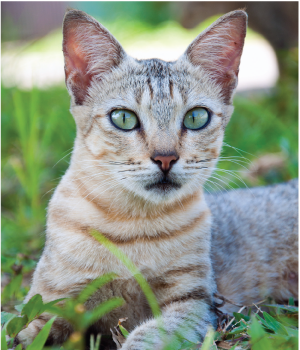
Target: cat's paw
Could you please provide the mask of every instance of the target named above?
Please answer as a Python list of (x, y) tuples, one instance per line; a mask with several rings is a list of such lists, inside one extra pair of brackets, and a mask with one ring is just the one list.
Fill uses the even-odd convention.
[[(16, 349), (16, 348), (20, 343), (21, 345), (21, 343), (18, 338), (18, 336), (15, 337), (11, 345), (11, 339), (7, 334), (6, 336), (6, 342), (8, 350), (12, 350)], [(22, 347), (23, 348), (24, 348), (23, 344)], [(12, 347), (9, 347), (10, 346)]]

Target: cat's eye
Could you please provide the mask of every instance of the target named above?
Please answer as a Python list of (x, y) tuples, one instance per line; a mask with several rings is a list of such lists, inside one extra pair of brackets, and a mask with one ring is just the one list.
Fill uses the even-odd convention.
[(111, 120), (114, 125), (119, 128), (125, 130), (131, 130), (135, 128), (139, 125), (139, 122), (137, 117), (134, 112), (127, 110), (123, 109), (119, 109), (111, 112)]
[(208, 111), (204, 108), (200, 107), (196, 107), (187, 112), (184, 118), (184, 119), (183, 123), (186, 128), (189, 129), (195, 130), (203, 128), (208, 124), (210, 120), (210, 116)]

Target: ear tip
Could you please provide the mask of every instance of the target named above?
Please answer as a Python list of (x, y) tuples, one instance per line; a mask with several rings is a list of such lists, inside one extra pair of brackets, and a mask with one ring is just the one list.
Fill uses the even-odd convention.
[(86, 20), (91, 18), (87, 13), (83, 12), (83, 11), (68, 7), (66, 10), (63, 22), (63, 24), (70, 22), (70, 21), (83, 19)]
[(248, 15), (245, 8), (241, 8), (243, 9), (239, 9), (231, 12), (231, 13), (235, 13), (238, 17), (239, 16), (243, 17), (248, 18)]
[(230, 22), (234, 25), (239, 27), (240, 29), (244, 34), (245, 37), (248, 23), (248, 15), (245, 10), (246, 9), (240, 9), (228, 13), (221, 17), (220, 17), (219, 21), (216, 21), (219, 23)]
[(65, 16), (68, 15), (79, 15), (79, 16), (81, 15), (88, 16), (86, 12), (85, 14), (85, 12), (71, 7), (67, 7), (65, 12)]
[(243, 20), (247, 23), (248, 19), (248, 15), (245, 10), (246, 9), (241, 9), (237, 10), (230, 12), (226, 15), (225, 15), (226, 17), (235, 18), (239, 18)]

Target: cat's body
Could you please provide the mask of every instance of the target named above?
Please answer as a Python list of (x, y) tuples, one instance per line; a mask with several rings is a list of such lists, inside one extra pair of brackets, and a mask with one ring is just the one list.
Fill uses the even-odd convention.
[[(131, 331), (144, 320), (151, 316), (151, 312), (144, 296), (134, 279), (125, 266), (94, 239), (89, 232), (97, 229), (119, 247), (135, 264), (150, 284), (162, 309), (167, 306), (175, 308), (183, 315), (187, 310), (181, 305), (171, 304), (182, 299), (188, 304), (190, 298), (196, 301), (198, 309), (208, 311), (213, 302), (213, 295), (215, 288), (209, 256), (210, 250), (210, 234), (211, 216), (204, 200), (204, 194), (192, 195), (176, 205), (155, 206), (151, 208), (140, 206), (139, 210), (128, 204), (115, 210), (110, 207), (111, 199), (109, 193), (106, 201), (92, 201), (85, 197), (85, 189), (78, 190), (77, 176), (73, 179), (73, 174), (79, 174), (71, 166), (56, 190), (48, 209), (46, 246), (35, 273), (33, 283), (26, 300), (30, 299), (34, 294), (40, 293), (45, 301), (66, 297), (76, 296), (83, 287), (99, 276), (113, 271), (121, 277), (102, 288), (86, 305), (87, 309), (94, 307), (102, 301), (118, 295), (125, 299), (126, 304), (99, 320), (99, 331), (107, 335), (120, 318), (127, 317), (126, 328)], [(62, 332), (53, 333), (53, 342), (60, 343), (70, 335), (71, 328)], [(205, 320), (205, 325), (199, 324), (204, 330), (208, 323), (213, 323), (213, 315)], [(183, 213), (182, 206), (190, 208)], [(27, 339), (27, 329), (22, 332)], [(114, 229), (119, 226), (118, 235)], [(35, 326), (30, 324), (28, 330)]]
[[(118, 42), (96, 21), (82, 12), (74, 10), (67, 12), (64, 23), (64, 45), (66, 80), (72, 99), (71, 110), (77, 125), (77, 134), (70, 166), (55, 192), (48, 207), (46, 246), (34, 275), (33, 283), (26, 300), (38, 293), (47, 301), (77, 295), (85, 285), (106, 272), (116, 272), (120, 277), (98, 291), (85, 305), (89, 309), (114, 296), (122, 296), (127, 303), (96, 322), (95, 331), (106, 334), (123, 317), (129, 317), (126, 326), (132, 332), (121, 349), (147, 349), (146, 338), (152, 342), (151, 349), (161, 349), (162, 340), (145, 298), (127, 269), (91, 235), (91, 230), (97, 230), (119, 247), (137, 266), (152, 287), (162, 311), (165, 330), (170, 336), (184, 323), (189, 325), (184, 337), (193, 341), (203, 340), (209, 325), (215, 325), (213, 295), (216, 291), (211, 260), (211, 216), (202, 187), (215, 165), (221, 149), (224, 131), (232, 112), (232, 95), (236, 86), (238, 67), (246, 30), (246, 14), (240, 10), (224, 16), (195, 40), (177, 62), (165, 62), (158, 60), (137, 61), (127, 56)], [(64, 320), (56, 320), (48, 339), (54, 343), (63, 343), (73, 330)], [(45, 314), (18, 335), (18, 340), (25, 344), (29, 344), (50, 316)], [(122, 119), (115, 124), (116, 111), (123, 111)], [(251, 292), (243, 296), (243, 301), (251, 302)], [(126, 130), (127, 117), (133, 126)], [(223, 279), (219, 276), (223, 291), (226, 296)], [(216, 254), (216, 274), (220, 255)], [(223, 264), (226, 251), (222, 251)]]
[[(212, 214), (212, 220), (211, 255), (218, 293), (238, 305), (249, 305), (270, 296), (279, 302), (286, 302), (292, 296), (297, 299), (298, 292), (298, 180), (293, 180), (288, 183), (244, 190), (237, 190), (215, 195), (207, 195), (206, 199)], [(237, 311), (238, 307), (226, 303), (223, 309), (227, 312)]]

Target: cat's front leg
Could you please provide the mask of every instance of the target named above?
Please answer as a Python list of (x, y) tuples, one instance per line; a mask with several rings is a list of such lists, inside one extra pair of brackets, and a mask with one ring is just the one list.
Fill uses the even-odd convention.
[[(36, 319), (29, 324), (27, 328), (23, 329), (16, 337), (14, 343), (14, 347), (19, 344), (26, 346), (30, 345), (49, 319), (50, 319), (54, 316), (48, 313), (43, 313)], [(66, 321), (58, 316), (53, 324), (49, 335), (47, 340), (47, 344), (61, 344), (68, 339), (73, 330), (72, 326)]]
[(188, 300), (175, 302), (165, 307), (162, 312), (162, 316), (156, 319), (150, 319), (139, 326), (132, 331), (123, 345), (121, 349), (124, 350), (161, 350), (166, 345), (172, 341), (172, 345), (174, 349), (180, 346), (180, 345), (185, 339), (195, 343), (203, 340), (208, 330), (209, 326), (215, 326), (216, 318), (209, 305), (202, 300)]

